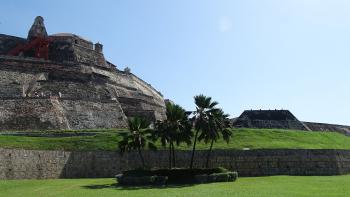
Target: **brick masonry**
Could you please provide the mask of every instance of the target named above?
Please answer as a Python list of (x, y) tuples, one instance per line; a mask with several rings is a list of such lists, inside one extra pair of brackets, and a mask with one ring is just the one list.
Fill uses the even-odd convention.
[[(0, 149), (0, 179), (38, 179), (61, 178), (80, 178), (111, 177), (125, 170), (140, 167), (140, 162), (137, 153), (129, 153), (122, 156), (116, 152), (105, 152), (101, 151), (89, 152), (49, 151), (37, 150), (30, 150)], [(215, 150), (212, 154), (210, 166), (215, 167), (221, 166), (229, 169), (238, 171), (240, 176), (258, 176), (281, 175), (337, 175), (350, 173), (350, 150), (282, 150), (250, 150), (246, 151), (230, 150)], [(145, 151), (144, 155), (147, 165), (157, 168), (166, 168), (168, 165), (168, 156), (167, 151)], [(177, 151), (176, 155), (177, 159), (177, 167), (188, 167), (191, 151)], [(204, 167), (205, 163), (205, 151), (198, 151), (195, 158), (195, 167)]]

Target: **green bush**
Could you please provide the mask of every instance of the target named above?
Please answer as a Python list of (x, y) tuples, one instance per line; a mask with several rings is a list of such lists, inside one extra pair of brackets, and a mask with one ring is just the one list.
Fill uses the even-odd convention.
[(195, 182), (202, 183), (219, 182), (228, 182), (235, 181), (238, 177), (238, 173), (236, 172), (224, 172), (222, 173), (215, 173), (207, 175), (208, 174), (197, 175), (193, 178), (195, 178)]
[(230, 177), (229, 181), (236, 181), (238, 178), (238, 172), (234, 171), (235, 172), (229, 172), (227, 173), (231, 176)]
[[(140, 169), (125, 171), (123, 173), (123, 177), (133, 177), (130, 179), (141, 179), (134, 182), (146, 182), (149, 184), (153, 184), (172, 183), (181, 183), (179, 184), (187, 183), (191, 183), (198, 182), (196, 183), (216, 182), (220, 182), (235, 181), (238, 176), (237, 172), (231, 172), (224, 168), (215, 168), (203, 169), (198, 168), (194, 169), (168, 169), (148, 170), (144, 170)], [(144, 180), (143, 181), (144, 177), (156, 177), (155, 180)], [(166, 181), (164, 182), (163, 178), (156, 178), (158, 177), (166, 177)], [(124, 180), (117, 181), (123, 185)], [(129, 179), (125, 179), (129, 182)]]
[(167, 183), (168, 177), (164, 176), (126, 176), (122, 174), (120, 174), (116, 176), (117, 182), (123, 185), (163, 185)]

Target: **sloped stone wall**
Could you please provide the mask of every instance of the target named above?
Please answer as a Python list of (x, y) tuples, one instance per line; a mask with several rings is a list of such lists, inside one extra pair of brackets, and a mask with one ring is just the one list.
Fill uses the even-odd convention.
[(331, 124), (321, 123), (307, 122), (303, 122), (310, 130), (315, 131), (328, 131), (341, 133), (346, 135), (350, 136), (350, 126), (342, 125)]
[[(104, 152), (100, 151), (92, 152), (41, 151), (39, 150), (28, 150), (0, 149), (0, 179), (35, 179), (62, 178), (111, 177), (125, 170), (140, 167), (140, 161), (136, 153), (129, 153), (122, 156), (116, 152)], [(210, 166), (215, 167), (221, 166), (229, 169), (238, 171), (240, 176), (257, 176), (280, 175), (337, 175), (350, 173), (350, 150), (255, 150), (245, 151), (223, 150), (215, 150), (212, 154)], [(167, 151), (145, 151), (144, 155), (147, 165), (158, 168), (166, 168), (168, 165), (168, 155)], [(177, 167), (188, 167), (191, 151), (176, 151), (177, 163)], [(195, 158), (195, 167), (204, 167), (205, 163), (205, 151), (199, 151)]]
[[(107, 70), (91, 65), (84, 65), (69, 63), (62, 63), (19, 57), (0, 56), (0, 106), (3, 110), (0, 113), (0, 130), (11, 130), (26, 129), (30, 130), (41, 129), (71, 129), (94, 128), (113, 128), (126, 126), (126, 117), (131, 117), (140, 116), (148, 119), (152, 121), (157, 120), (163, 120), (166, 118), (165, 109), (165, 104), (162, 95), (158, 92), (150, 85), (138, 78), (132, 74), (116, 70)], [(48, 102), (51, 97), (59, 97), (59, 104), (52, 106), (52, 102)], [(38, 99), (46, 100), (46, 104)], [(52, 108), (56, 106), (62, 106), (58, 108)], [(64, 110), (55, 110), (60, 108)], [(40, 124), (45, 121), (45, 124)]]
[(62, 99), (50, 97), (51, 98), (33, 98), (11, 99), (0, 99), (0, 130), (38, 130), (61, 129), (75, 129), (98, 128), (127, 128), (127, 120), (118, 102), (110, 100), (106, 101), (97, 101), (66, 99)]

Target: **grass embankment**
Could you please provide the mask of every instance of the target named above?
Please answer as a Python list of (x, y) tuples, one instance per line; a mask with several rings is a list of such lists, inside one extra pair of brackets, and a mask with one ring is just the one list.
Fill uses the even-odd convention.
[[(313, 132), (286, 130), (266, 129), (233, 129), (233, 136), (229, 144), (228, 144), (221, 140), (214, 144), (214, 149), (241, 149), (245, 148), (256, 149), (276, 149), (280, 148), (293, 149), (350, 149), (350, 137), (338, 133), (330, 132)], [(121, 138), (120, 134), (121, 130), (107, 129), (109, 130), (96, 130), (74, 131), (49, 131), (52, 132), (71, 132), (75, 133), (88, 132), (94, 132), (93, 136), (56, 137), (35, 137), (0, 135), (0, 147), (5, 148), (35, 149), (48, 150), (78, 150), (82, 151), (93, 150), (106, 150), (113, 151), (117, 150), (117, 143)], [(200, 150), (207, 149), (209, 146), (203, 143), (199, 143), (197, 147)], [(177, 149), (186, 150), (190, 150), (190, 147), (184, 144)], [(162, 147), (158, 145), (159, 149), (162, 149)]]
[(161, 187), (123, 187), (117, 186), (115, 180), (110, 178), (106, 179), (68, 179), (46, 180), (22, 180), (0, 181), (0, 196), (9, 196), (13, 197), (20, 196), (24, 196), (28, 197), (35, 196), (85, 196), (98, 196), (102, 197), (109, 196), (133, 196), (137, 197), (150, 196), (154, 197), (161, 196), (190, 196), (194, 197), (198, 196), (202, 197), (227, 196), (238, 196), (242, 197), (247, 196), (252, 197), (257, 196), (261, 197), (282, 196), (288, 197), (289, 196), (308, 196), (326, 197), (333, 196), (348, 196), (350, 192), (350, 174), (343, 176), (277, 176), (267, 177), (239, 178), (236, 182), (190, 185), (172, 185)]

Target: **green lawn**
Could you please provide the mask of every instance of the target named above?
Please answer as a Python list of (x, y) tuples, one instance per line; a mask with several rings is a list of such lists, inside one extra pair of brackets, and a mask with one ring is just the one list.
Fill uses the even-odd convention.
[(336, 196), (349, 196), (350, 192), (350, 175), (344, 176), (287, 176), (256, 177), (252, 178), (239, 178), (236, 182), (224, 183), (217, 183), (193, 185), (173, 185), (165, 187), (121, 187), (116, 185), (114, 179), (68, 179), (46, 180), (22, 180), (0, 181), (0, 196), (22, 197), (39, 196), (97, 196), (101, 197), (108, 196), (120, 196), (124, 197), (150, 196), (154, 197), (161, 196), (172, 196), (211, 197), (218, 196), (222, 197), (229, 196), (251, 197), (256, 196), (262, 197), (281, 196), (290, 197), (311, 196), (323, 197)]
[[(288, 130), (266, 129), (233, 129), (233, 136), (229, 145), (222, 141), (218, 141), (214, 146), (215, 149), (241, 149), (245, 148), (256, 149), (275, 149), (280, 148), (299, 149), (350, 149), (350, 137), (338, 133), (330, 132), (318, 132), (296, 131)], [(119, 133), (123, 131), (117, 130), (110, 129), (106, 130), (86, 130), (83, 132), (96, 132), (95, 136), (60, 137), (34, 137), (12, 136), (4, 136), (0, 135), (0, 147), (9, 148), (37, 149), (46, 150), (106, 150), (113, 151), (117, 150), (117, 143), (121, 138)], [(207, 149), (208, 145), (201, 143), (196, 146), (200, 149)], [(185, 150), (191, 148), (185, 145), (180, 145), (179, 149)], [(62, 132), (82, 132), (80, 131), (59, 131)]]

